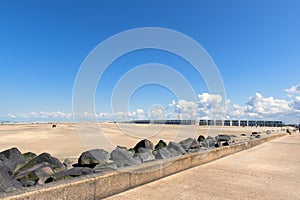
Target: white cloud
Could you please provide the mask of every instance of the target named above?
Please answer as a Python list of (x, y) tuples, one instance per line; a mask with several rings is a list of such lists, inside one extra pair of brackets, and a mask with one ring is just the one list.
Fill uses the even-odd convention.
[(72, 119), (72, 114), (66, 113), (60, 111), (52, 112), (47, 112), (42, 111), (38, 112), (21, 113), (17, 113), (13, 114), (9, 113), (9, 117), (14, 119), (27, 120), (55, 120), (53, 119), (62, 120), (68, 120)]
[[(277, 120), (282, 120), (288, 123), (297, 123), (300, 115), (300, 84), (285, 90), (289, 98), (282, 99), (271, 97), (265, 97), (261, 94), (257, 93), (253, 96), (249, 97), (248, 101), (243, 104), (244, 105), (232, 104), (229, 99), (223, 101), (222, 96), (215, 94), (203, 93), (198, 95), (198, 101), (189, 101), (182, 99), (177, 101), (173, 100), (165, 108), (160, 105), (155, 105), (147, 112), (140, 108), (133, 111), (109, 113), (97, 113), (96, 116), (99, 121), (127, 121), (139, 119), (177, 119), (179, 113), (182, 120), (183, 119), (254, 119)], [(47, 121), (55, 120), (68, 121), (73, 119), (73, 114), (61, 112), (62, 111), (50, 112), (42, 112), (18, 113), (9, 113), (8, 115), (10, 119), (19, 120), (17, 119), (26, 120), (49, 120)], [(84, 120), (95, 119), (95, 114), (86, 112), (85, 113), (77, 114), (76, 117)]]
[(151, 107), (148, 113), (148, 115), (149, 119), (158, 120), (162, 120), (166, 119), (165, 113), (165, 109), (160, 105), (155, 105)]
[(202, 93), (203, 94), (198, 94), (198, 105), (200, 113), (200, 118), (202, 119), (211, 118), (217, 118), (221, 119), (225, 118), (226, 108), (226, 101), (224, 102), (221, 95), (214, 94)]
[(295, 111), (299, 112), (300, 110), (300, 96), (296, 96), (294, 99), (294, 100), (291, 101), (289, 105), (291, 106), (291, 109), (292, 107)]
[(285, 113), (289, 113), (293, 111), (291, 107), (289, 105), (289, 101), (281, 99), (276, 99), (273, 97), (264, 98), (260, 93), (256, 93), (255, 96), (249, 98), (249, 100), (247, 103), (247, 108), (246, 112), (249, 113), (256, 113), (259, 115), (265, 116), (272, 115), (276, 115)]
[(9, 117), (14, 118), (18, 117), (17, 116), (13, 114), (9, 113), (9, 115), (8, 113)]
[(175, 107), (175, 111), (176, 113), (181, 115), (181, 119), (197, 119), (199, 116), (199, 112), (197, 103), (195, 102), (183, 100), (179, 100), (176, 104)]
[(295, 95), (300, 95), (300, 84), (299, 84), (295, 86), (293, 86), (285, 90), (288, 94), (289, 97), (291, 97)]

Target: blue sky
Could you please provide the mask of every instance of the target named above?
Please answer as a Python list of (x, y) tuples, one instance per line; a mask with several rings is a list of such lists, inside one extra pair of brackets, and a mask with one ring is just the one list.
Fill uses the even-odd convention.
[[(262, 1), (254, 0), (205, 1), (201, 0), (181, 1), (138, 0), (126, 1), (59, 1), (53, 0), (31, 1), (0, 0), (0, 83), (1, 87), (0, 112), (0, 120), (55, 120), (58, 115), (59, 120), (69, 120), (72, 113), (72, 99), (73, 85), (78, 71), (85, 58), (99, 43), (116, 34), (129, 29), (144, 27), (162, 27), (178, 31), (191, 37), (204, 47), (216, 64), (223, 79), (227, 98), (230, 102), (228, 118), (269, 118), (295, 122), (300, 114), (300, 88), (296, 87), (300, 84), (300, 1), (296, 0), (279, 1), (269, 0)], [(189, 63), (169, 53), (155, 50), (144, 50), (130, 53), (115, 61), (106, 73), (98, 87), (95, 106), (98, 113), (109, 116), (111, 92), (120, 77), (129, 70), (137, 65), (152, 62), (162, 63), (173, 67), (189, 80), (196, 94), (200, 96), (195, 105), (187, 99), (176, 100), (170, 90), (156, 85), (148, 85), (136, 91), (130, 100), (128, 113), (137, 117), (147, 117), (151, 105), (159, 104), (167, 108), (169, 104), (182, 112), (185, 108), (190, 111), (194, 106), (199, 110), (201, 117), (206, 117), (207, 101), (207, 89), (203, 80), (193, 70)], [(165, 113), (173, 111), (167, 109)], [(169, 113), (169, 117), (176, 116)], [(192, 117), (187, 114), (186, 118)]]

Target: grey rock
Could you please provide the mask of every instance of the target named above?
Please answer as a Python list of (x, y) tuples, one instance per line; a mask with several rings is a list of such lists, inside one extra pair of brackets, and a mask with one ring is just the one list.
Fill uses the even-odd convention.
[(214, 146), (218, 143), (217, 142), (213, 137), (208, 136), (205, 140), (205, 142), (204, 140), (201, 144), (201, 146), (209, 148), (216, 147)]
[(18, 171), (23, 171), (27, 169), (29, 169), (36, 165), (43, 163), (48, 163), (54, 171), (59, 171), (66, 168), (65, 167), (57, 158), (51, 156), (51, 155), (47, 153), (43, 153), (28, 162), (19, 169)]
[(260, 139), (261, 136), (260, 135), (256, 135), (255, 138)]
[(156, 152), (152, 154), (154, 154), (156, 159), (163, 159), (170, 158), (171, 156), (170, 152), (166, 149), (168, 148), (161, 148), (155, 151)]
[(1, 169), (0, 170), (0, 193), (3, 192), (10, 192), (16, 190), (16, 188), (22, 187), (21, 186), (21, 184), (13, 179), (8, 173), (8, 172)]
[(140, 158), (142, 163), (153, 161), (155, 160), (155, 158), (153, 154), (151, 153), (138, 153), (138, 155)]
[(36, 181), (26, 180), (23, 182), (22, 181), (22, 186), (25, 187), (31, 187), (35, 185), (36, 185)]
[(200, 135), (197, 140), (199, 143), (205, 141), (205, 137), (202, 135)]
[(149, 162), (155, 160), (155, 158), (150, 149), (140, 147), (138, 150), (138, 153), (136, 153), (136, 156), (139, 157), (142, 163)]
[(154, 149), (157, 150), (163, 148), (167, 146), (167, 143), (165, 141), (161, 140), (159, 140), (159, 142), (155, 145)]
[(167, 148), (168, 153), (169, 151), (170, 157), (176, 157), (182, 155), (180, 152), (172, 148)]
[(142, 163), (132, 157), (132, 155), (125, 149), (118, 147), (116, 149), (112, 151), (110, 155), (110, 159), (116, 164), (118, 168), (128, 166), (136, 165)]
[(196, 150), (200, 148), (200, 144), (197, 142), (198, 141), (192, 138), (187, 138), (189, 139), (186, 139), (182, 141), (179, 143), (182, 147), (185, 150), (190, 152), (190, 150)]
[(33, 181), (35, 186), (35, 184), (44, 185), (47, 178), (48, 179), (54, 172), (50, 164), (46, 162), (42, 162), (33, 166), (30, 168), (25, 169), (21, 171), (22, 170), (17, 171), (14, 177), (14, 179), (20, 182), (24, 186), (31, 186)]
[(8, 168), (10, 174), (12, 174), (14, 171), (15, 170), (20, 167), (26, 163), (26, 160), (19, 150), (16, 148), (13, 148), (0, 152), (0, 162)]
[(14, 173), (14, 171), (16, 167), (16, 163), (15, 163), (12, 161), (3, 156), (1, 156), (0, 159), (0, 171), (3, 171), (7, 173), (12, 176)]
[(223, 145), (219, 142), (218, 142), (216, 143), (215, 143), (214, 147), (217, 148), (221, 147)]
[(226, 141), (222, 143), (222, 146), (229, 146), (230, 145), (229, 142)]
[(245, 137), (247, 135), (245, 134), (241, 134), (241, 136)]
[(175, 142), (169, 142), (168, 146), (167, 147), (168, 151), (170, 149), (174, 149), (176, 151), (181, 155), (186, 153), (186, 152), (181, 145)]
[(219, 134), (221, 135), (217, 135), (215, 138), (217, 142), (230, 142), (231, 141), (231, 137), (229, 135)]
[(113, 163), (109, 163), (106, 165), (97, 165), (92, 169), (96, 172), (94, 173), (104, 173), (117, 170), (117, 168), (118, 168), (116, 164), (112, 162)]
[(83, 153), (82, 153), (78, 160), (79, 167), (80, 166), (88, 166), (93, 168), (95, 166), (99, 164), (105, 165), (106, 164), (107, 164), (109, 157), (110, 156), (108, 152), (102, 149), (95, 149), (87, 151)]
[(23, 154), (23, 155), (27, 162), (28, 161), (29, 161), (38, 156), (34, 153), (30, 152), (27, 152)]
[(144, 139), (137, 143), (133, 149), (135, 152), (136, 153), (138, 153), (138, 149), (142, 147), (143, 148), (147, 148), (151, 150), (153, 150), (153, 144), (150, 140)]
[(71, 160), (67, 159), (65, 159), (63, 163), (64, 166), (68, 168), (70, 168), (72, 166), (73, 162)]
[(52, 182), (54, 181), (63, 180), (72, 179), (72, 178), (84, 175), (87, 175), (95, 173), (96, 172), (92, 169), (88, 167), (77, 167), (70, 169), (61, 171), (51, 175), (46, 181), (46, 183)]

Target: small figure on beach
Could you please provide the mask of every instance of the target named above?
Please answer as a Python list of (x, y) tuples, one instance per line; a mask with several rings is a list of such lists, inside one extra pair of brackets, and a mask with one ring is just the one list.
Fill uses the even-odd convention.
[(286, 134), (287, 132), (290, 136), (291, 134), (291, 133), (288, 127), (286, 130)]

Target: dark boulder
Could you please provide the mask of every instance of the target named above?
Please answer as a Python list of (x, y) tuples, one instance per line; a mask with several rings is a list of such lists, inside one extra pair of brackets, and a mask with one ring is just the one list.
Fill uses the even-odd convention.
[(22, 181), (22, 186), (25, 187), (31, 187), (35, 185), (36, 185), (36, 181), (27, 180), (23, 182)]
[(112, 162), (113, 163), (109, 163), (105, 165), (97, 165), (92, 169), (96, 172), (94, 173), (105, 173), (117, 170), (117, 168), (118, 168), (116, 164)]
[(28, 162), (17, 171), (20, 172), (31, 168), (35, 166), (36, 165), (43, 163), (48, 163), (54, 171), (59, 171), (66, 168), (65, 167), (57, 158), (51, 156), (51, 155), (47, 153), (43, 153)]
[(61, 171), (51, 175), (46, 181), (46, 183), (47, 183), (60, 180), (65, 180), (80, 176), (85, 175), (87, 175), (95, 173), (96, 172), (92, 169), (88, 167), (77, 167), (70, 169)]
[(215, 143), (214, 147), (217, 148), (221, 147), (222, 145), (222, 144), (218, 142), (216, 143)]
[(217, 142), (230, 142), (231, 141), (231, 137), (229, 135), (219, 134), (221, 135), (217, 135), (215, 138)]
[(138, 158), (140, 159), (142, 163), (149, 162), (155, 160), (155, 158), (153, 154), (152, 155), (152, 150), (145, 148), (140, 147), (138, 150), (138, 153), (135, 154), (136, 157), (140, 157)]
[(257, 132), (252, 132), (251, 135), (256, 135), (260, 133)]
[(255, 138), (260, 139), (261, 136), (260, 135), (256, 135)]
[(3, 156), (0, 156), (0, 171), (4, 171), (8, 173), (11, 177), (13, 175), (16, 167), (16, 164), (12, 161)]
[(268, 130), (267, 129), (266, 134), (271, 134), (271, 132), (272, 131)]
[(102, 149), (95, 149), (87, 151), (83, 153), (82, 153), (78, 160), (79, 167), (80, 166), (85, 166), (93, 168), (94, 167), (99, 164), (105, 165), (106, 164), (107, 164), (109, 157), (109, 153), (106, 151)]
[(138, 149), (142, 147), (143, 148), (145, 148), (153, 150), (153, 144), (150, 140), (144, 139), (137, 143), (133, 149), (135, 152), (136, 153), (138, 153)]
[(209, 148), (215, 147), (216, 143), (217, 145), (217, 140), (216, 142), (215, 138), (209, 136), (204, 140), (206, 141), (201, 142), (201, 146), (203, 146)]
[(202, 135), (200, 135), (197, 140), (199, 143), (205, 141), (205, 137)]
[(166, 149), (168, 148), (160, 148), (160, 149), (153, 151), (153, 153), (155, 157), (155, 159), (163, 159), (170, 158), (171, 156), (170, 152)]
[(14, 171), (15, 170), (20, 167), (26, 163), (26, 160), (19, 150), (16, 148), (13, 148), (0, 152), (0, 162), (8, 168), (10, 174), (12, 174)]
[(28, 186), (32, 186), (36, 184), (42, 185), (46, 183), (45, 182), (54, 172), (52, 168), (49, 163), (45, 162), (43, 162), (30, 167), (32, 168), (25, 169), (22, 171), (18, 171), (14, 177), (15, 180), (19, 181), (22, 185), (26, 187)]
[(126, 149), (133, 157), (135, 153), (135, 150), (132, 148), (128, 148), (130, 149)]
[(242, 137), (245, 137), (247, 135), (245, 134), (241, 134)]
[(72, 167), (73, 162), (71, 160), (67, 159), (65, 159), (63, 163), (64, 166), (68, 168)]
[(230, 145), (229, 142), (225, 141), (227, 142), (223, 142), (222, 145), (223, 146), (229, 146)]
[(132, 157), (134, 156), (135, 152), (136, 151), (132, 148), (127, 149), (129, 148), (122, 146), (121, 146), (118, 145), (116, 148), (120, 148), (127, 151)]
[(23, 154), (24, 158), (28, 161), (32, 160), (34, 158), (38, 156), (34, 153), (30, 152), (27, 152)]
[(125, 149), (118, 147), (116, 149), (112, 151), (110, 155), (110, 159), (116, 164), (118, 168), (128, 166), (136, 165), (142, 163), (132, 157), (132, 154)]
[(160, 141), (155, 145), (155, 150), (157, 150), (163, 148), (167, 146), (167, 143), (162, 140), (158, 140)]
[(3, 192), (10, 192), (16, 190), (16, 188), (22, 187), (21, 186), (21, 184), (13, 179), (8, 173), (8, 172), (4, 170), (3, 171), (1, 167), (0, 170), (0, 193)]
[(178, 152), (179, 155), (185, 154), (186, 152), (183, 147), (179, 144), (175, 142), (169, 142), (168, 147), (167, 145), (168, 152), (170, 149), (174, 149), (177, 153)]
[(186, 139), (182, 141), (179, 143), (182, 147), (182, 148), (188, 152), (190, 152), (192, 150), (198, 150), (200, 148), (200, 144), (197, 142), (198, 141), (192, 138), (187, 138), (189, 139)]
[(179, 153), (181, 152), (174, 150), (176, 149), (171, 148), (167, 148), (168, 153), (169, 151), (170, 157), (175, 157), (183, 155), (181, 154), (183, 153)]

